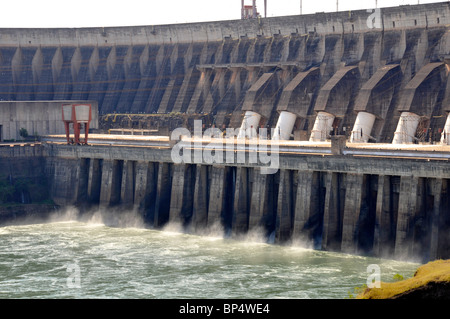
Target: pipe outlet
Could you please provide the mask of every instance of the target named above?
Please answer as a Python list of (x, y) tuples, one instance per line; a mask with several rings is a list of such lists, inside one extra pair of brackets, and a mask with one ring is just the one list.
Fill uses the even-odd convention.
[(282, 111), (279, 116), (278, 121), (276, 125), (272, 139), (275, 140), (290, 140), (290, 139), (294, 126), (297, 116), (293, 113), (285, 111)]
[(261, 117), (261, 115), (255, 112), (251, 111), (246, 111), (239, 131), (238, 138), (246, 138), (244, 137), (252, 138), (256, 138), (257, 136), (257, 130)]
[(328, 136), (330, 131), (332, 130), (332, 126), (335, 118), (335, 116), (329, 113), (325, 112), (319, 112), (317, 115), (311, 134), (310, 139), (311, 142), (324, 141), (326, 140)]
[(376, 118), (373, 114), (365, 112), (359, 112), (356, 119), (351, 135), (350, 142), (355, 143), (367, 143), (370, 137), (371, 132)]
[(420, 116), (414, 113), (408, 112), (402, 112), (395, 132), (392, 144), (404, 144), (411, 143), (415, 140), (415, 136), (418, 125), (420, 120)]

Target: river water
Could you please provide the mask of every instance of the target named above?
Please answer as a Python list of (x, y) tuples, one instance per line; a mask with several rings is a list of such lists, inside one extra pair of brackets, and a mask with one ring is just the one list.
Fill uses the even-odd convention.
[(353, 289), (367, 283), (367, 279), (372, 273), (370, 264), (379, 267), (381, 281), (393, 281), (393, 275), (400, 274), (406, 279), (413, 275), (419, 264), (306, 249), (298, 245), (281, 246), (266, 243), (255, 234), (239, 240), (225, 238), (219, 235), (200, 236), (187, 234), (170, 227), (163, 230), (155, 230), (138, 227), (112, 227), (96, 221), (61, 220), (42, 224), (0, 227), (0, 298), (130, 298), (134, 299), (149, 298), (179, 299), (184, 298), (258, 298), (345, 299)]

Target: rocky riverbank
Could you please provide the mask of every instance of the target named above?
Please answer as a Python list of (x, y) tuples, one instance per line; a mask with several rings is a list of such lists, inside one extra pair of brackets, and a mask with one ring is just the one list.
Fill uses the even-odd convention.
[(368, 288), (363, 292), (357, 296), (357, 299), (443, 299), (450, 300), (450, 260), (435, 260), (437, 261), (430, 262), (418, 268), (413, 277), (408, 279), (392, 283), (386, 283), (382, 282), (380, 288)]

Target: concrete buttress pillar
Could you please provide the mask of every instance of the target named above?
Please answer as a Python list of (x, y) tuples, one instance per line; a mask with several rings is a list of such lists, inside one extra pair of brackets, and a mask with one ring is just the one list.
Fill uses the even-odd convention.
[(375, 256), (382, 257), (388, 257), (392, 254), (390, 241), (393, 231), (391, 223), (392, 215), (390, 202), (392, 197), (391, 191), (390, 176), (380, 175), (378, 177), (378, 184), (376, 208), (376, 212), (374, 232), (374, 241), (373, 252)]
[(103, 159), (91, 159), (89, 165), (89, 171), (88, 194), (88, 199), (91, 204), (99, 204), (100, 198), (101, 189), (102, 173), (102, 167)]
[(312, 240), (314, 228), (320, 225), (316, 222), (312, 222), (318, 212), (320, 204), (320, 173), (311, 171), (298, 171), (298, 180), (296, 194), (296, 201), (293, 232), (293, 239), (298, 240), (306, 244)]
[(232, 230), (233, 234), (239, 234), (247, 232), (248, 228), (249, 210), (250, 197), (249, 180), (249, 168), (245, 167), (237, 167), (236, 172), (236, 177), (234, 198), (234, 202), (232, 222)]
[(158, 173), (156, 195), (155, 201), (154, 216), (154, 227), (162, 227), (169, 219), (170, 204), (172, 179), (171, 178), (171, 164), (164, 162), (158, 164)]
[(271, 182), (273, 176), (269, 174), (262, 174), (260, 169), (255, 169), (253, 177), (254, 178), (252, 188), (249, 222), (249, 230), (261, 229), (265, 230), (266, 226), (270, 223), (270, 216), (272, 205), (269, 196), (270, 192)]
[(395, 256), (400, 259), (409, 257), (412, 249), (412, 243), (410, 231), (410, 225), (416, 213), (417, 197), (418, 177), (412, 176), (402, 176), (400, 182), (400, 188), (396, 234), (395, 247)]
[(135, 170), (136, 162), (128, 160), (124, 162), (122, 181), (121, 194), (121, 205), (126, 209), (132, 209), (134, 204), (135, 182)]
[(208, 214), (207, 224), (209, 228), (210, 227), (215, 225), (219, 225), (223, 226), (225, 210), (225, 206), (226, 194), (228, 190), (229, 183), (227, 183), (227, 174), (228, 168), (224, 166), (211, 166), (211, 180), (209, 193)]
[(133, 202), (134, 204), (134, 209), (142, 214), (145, 208), (146, 193), (149, 169), (149, 162), (143, 162), (139, 161), (135, 163), (135, 185)]
[(193, 210), (192, 223), (195, 230), (206, 228), (208, 221), (208, 200), (209, 196), (208, 173), (208, 166), (204, 165), (197, 165), (195, 175), (195, 183), (193, 203)]
[(122, 160), (113, 160), (111, 188), (110, 199), (110, 203), (108, 203), (112, 206), (120, 204), (122, 183), (123, 173), (124, 161)]
[(293, 216), (294, 211), (293, 210), (293, 177), (292, 171), (288, 170), (280, 170), (280, 177), (277, 208), (276, 229), (275, 240), (280, 243), (288, 241), (292, 238)]
[(158, 174), (158, 163), (150, 162), (151, 163), (143, 162), (138, 162), (136, 165), (136, 184), (135, 193), (134, 206), (137, 211), (142, 217), (145, 224), (150, 226), (154, 226), (155, 216), (155, 205), (157, 196)]
[(438, 178), (433, 180), (432, 189), (432, 193), (434, 197), (433, 209), (432, 213), (430, 227), (431, 225), (430, 234), (431, 232), (430, 249), (430, 253), (429, 260), (434, 260), (438, 258), (438, 249), (440, 221), (441, 203), (441, 196), (442, 192), (443, 180)]
[(327, 250), (337, 250), (340, 248), (341, 240), (341, 226), (339, 188), (339, 178), (338, 173), (332, 172), (327, 172), (325, 179), (326, 193), (325, 198), (324, 209), (322, 241), (322, 249)]
[(179, 223), (182, 225), (186, 225), (192, 215), (193, 191), (193, 185), (194, 181), (193, 174), (193, 169), (195, 166), (187, 164), (175, 164), (173, 168), (173, 173), (170, 206), (170, 221)]
[(357, 225), (361, 209), (361, 204), (363, 196), (364, 186), (364, 174), (353, 174), (351, 173), (346, 175), (346, 191), (343, 216), (342, 234), (341, 251), (347, 253), (356, 253), (358, 248), (357, 237)]
[(88, 193), (89, 173), (90, 159), (88, 158), (80, 158), (79, 161), (78, 179), (77, 196), (77, 203), (79, 206), (83, 206), (87, 204), (88, 200)]
[(77, 198), (76, 186), (79, 175), (80, 166), (77, 159), (71, 159), (67, 161), (60, 161), (59, 159), (55, 159), (51, 161), (51, 172), (53, 180), (51, 184), (50, 192), (52, 197), (56, 204), (63, 206), (68, 205), (75, 205)]
[(111, 160), (103, 159), (102, 162), (101, 188), (100, 193), (100, 207), (105, 207), (109, 205), (110, 203), (112, 182), (113, 168), (113, 161)]

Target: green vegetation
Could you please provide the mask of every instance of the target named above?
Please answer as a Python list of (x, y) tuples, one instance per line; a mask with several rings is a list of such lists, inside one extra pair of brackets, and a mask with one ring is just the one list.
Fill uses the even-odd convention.
[(4, 180), (0, 180), (0, 203), (4, 203), (11, 202), (15, 192), (15, 187), (8, 182), (10, 181)]
[(43, 203), (47, 204), (51, 203), (47, 183), (45, 179), (37, 179), (27, 178), (23, 177), (15, 178), (11, 181), (8, 177), (4, 177), (0, 179), (0, 204), (5, 205), (5, 204), (24, 203)]
[(28, 132), (25, 128), (21, 128), (19, 131), (19, 135), (24, 139), (25, 139), (29, 136)]
[(393, 278), (395, 281), (399, 281), (404, 280), (404, 277), (403, 276), (399, 274), (395, 274), (393, 277)]
[(353, 291), (348, 291), (348, 298), (351, 299), (355, 299), (357, 295), (361, 294), (363, 292), (367, 289), (367, 285), (366, 284), (362, 285), (364, 286), (358, 287), (353, 288)]

